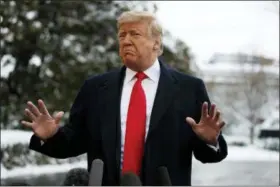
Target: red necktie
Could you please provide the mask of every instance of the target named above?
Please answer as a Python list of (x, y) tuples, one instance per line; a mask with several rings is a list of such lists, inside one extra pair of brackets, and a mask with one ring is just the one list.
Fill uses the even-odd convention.
[(123, 166), (122, 173), (128, 172), (132, 172), (139, 175), (142, 163), (142, 158), (144, 151), (145, 136), (146, 116), (146, 99), (144, 91), (141, 84), (142, 80), (147, 77), (143, 72), (138, 72), (136, 75), (137, 81), (136, 81), (132, 90), (130, 101), (128, 109), (125, 140), (124, 151)]

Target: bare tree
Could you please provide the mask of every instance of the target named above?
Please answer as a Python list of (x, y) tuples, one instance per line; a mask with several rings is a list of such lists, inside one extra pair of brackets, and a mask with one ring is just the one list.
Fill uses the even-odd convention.
[(251, 143), (254, 143), (255, 131), (255, 127), (259, 124), (264, 120), (261, 112), (264, 107), (268, 107), (270, 99), (270, 90), (272, 90), (275, 85), (272, 78), (265, 70), (266, 67), (270, 65), (270, 60), (260, 56), (252, 55), (253, 56), (239, 54), (237, 59), (239, 63), (240, 71), (237, 72), (236, 77), (237, 81), (236, 83), (238, 86), (234, 89), (229, 89), (226, 94), (227, 94), (229, 103), (227, 104), (235, 111), (242, 115), (248, 120), (250, 121), (249, 134)]

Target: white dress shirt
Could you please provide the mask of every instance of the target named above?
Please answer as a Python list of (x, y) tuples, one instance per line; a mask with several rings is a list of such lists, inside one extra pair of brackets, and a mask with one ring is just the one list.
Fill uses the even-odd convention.
[[(148, 133), (151, 115), (152, 110), (156, 93), (159, 81), (160, 75), (160, 65), (158, 60), (156, 60), (152, 66), (145, 71), (144, 72), (148, 78), (144, 79), (142, 82), (142, 86), (145, 93), (146, 99), (146, 107), (147, 105), (146, 112), (146, 139)], [(126, 125), (127, 116), (131, 93), (134, 85), (137, 79), (135, 76), (138, 73), (128, 68), (126, 68), (126, 71), (122, 90), (120, 114), (121, 116), (121, 169), (122, 167), (123, 157), (125, 141)], [(209, 146), (217, 151), (218, 150), (218, 146), (216, 147), (209, 145)]]

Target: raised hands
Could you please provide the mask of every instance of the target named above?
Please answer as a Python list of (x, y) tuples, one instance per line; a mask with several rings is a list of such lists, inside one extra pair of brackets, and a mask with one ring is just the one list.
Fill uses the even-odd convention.
[(208, 103), (204, 102), (202, 106), (202, 107), (201, 117), (199, 123), (197, 124), (193, 118), (187, 117), (186, 120), (191, 126), (193, 130), (197, 135), (199, 137), (207, 143), (212, 145), (216, 145), (217, 143), (217, 139), (221, 131), (221, 130), (225, 124), (225, 122), (220, 120), (220, 111), (216, 110), (216, 105), (212, 104), (210, 108), (210, 110), (208, 113)]
[(27, 102), (27, 107), (24, 112), (26, 116), (30, 119), (31, 122), (23, 121), (22, 122), (23, 125), (32, 129), (35, 135), (39, 137), (41, 140), (45, 140), (53, 136), (56, 132), (59, 126), (59, 123), (64, 113), (63, 112), (59, 112), (53, 117), (50, 115), (43, 101), (42, 100), (38, 100), (38, 109), (31, 101)]

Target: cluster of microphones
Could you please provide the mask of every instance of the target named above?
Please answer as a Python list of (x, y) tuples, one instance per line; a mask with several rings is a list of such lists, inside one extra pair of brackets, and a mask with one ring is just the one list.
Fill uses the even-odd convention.
[[(63, 183), (60, 185), (65, 186), (102, 186), (103, 173), (104, 165), (103, 161), (99, 159), (94, 159), (91, 166), (90, 172), (83, 168), (72, 168), (74, 169), (69, 170), (65, 177)], [(120, 179), (120, 186), (142, 186), (142, 184), (140, 178), (135, 174), (131, 172), (132, 173), (127, 173), (123, 174)], [(158, 180), (159, 186), (172, 186), (167, 168), (162, 166), (158, 168)], [(21, 183), (15, 184), (17, 183), (10, 185), (13, 186), (29, 186), (31, 185)]]
[[(64, 181), (62, 185), (65, 186), (102, 186), (103, 170), (104, 165), (103, 161), (99, 159), (95, 159), (92, 163), (90, 171), (90, 174), (86, 169), (80, 168), (76, 168), (72, 169), (67, 173)], [(140, 179), (136, 174), (128, 172), (128, 173), (123, 174), (120, 179), (120, 186), (142, 186), (141, 180)], [(162, 186), (171, 186), (171, 183), (167, 168), (165, 167), (159, 167), (158, 170), (158, 177), (159, 185)]]

